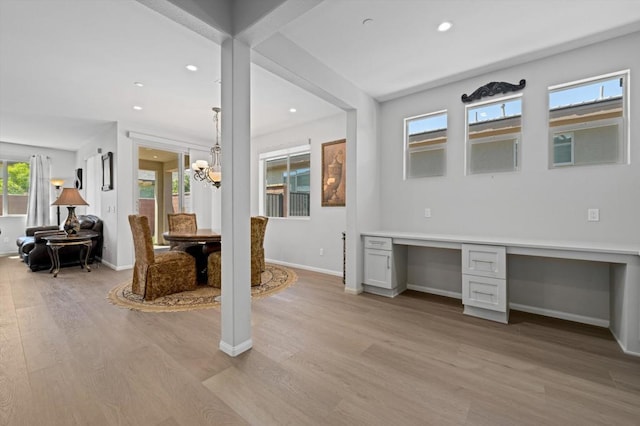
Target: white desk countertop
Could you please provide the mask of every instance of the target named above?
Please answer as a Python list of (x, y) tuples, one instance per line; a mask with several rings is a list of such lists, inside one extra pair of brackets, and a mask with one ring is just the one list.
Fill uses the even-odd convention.
[[(370, 231), (360, 233), (364, 236), (392, 238), (396, 244), (414, 245), (410, 242), (415, 239), (415, 245), (426, 245), (419, 242), (432, 242), (450, 244), (452, 249), (456, 245), (467, 244), (499, 245), (508, 247), (507, 253), (510, 253), (509, 249), (515, 249), (519, 248), (528, 249), (556, 250), (634, 256), (640, 256), (640, 245), (613, 244), (604, 242), (582, 242), (551, 240), (542, 240), (515, 238), (489, 237), (465, 235), (431, 234), (395, 231)], [(517, 255), (517, 249), (510, 252)]]

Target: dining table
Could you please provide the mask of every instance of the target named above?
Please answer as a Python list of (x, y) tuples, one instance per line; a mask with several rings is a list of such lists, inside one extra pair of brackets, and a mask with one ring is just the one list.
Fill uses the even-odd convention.
[(221, 236), (219, 232), (215, 230), (206, 228), (200, 228), (194, 231), (168, 231), (163, 233), (163, 238), (167, 241), (177, 243), (184, 247), (186, 252), (194, 256), (196, 263), (196, 270), (198, 283), (203, 284), (207, 284), (207, 264), (209, 254), (221, 250)]

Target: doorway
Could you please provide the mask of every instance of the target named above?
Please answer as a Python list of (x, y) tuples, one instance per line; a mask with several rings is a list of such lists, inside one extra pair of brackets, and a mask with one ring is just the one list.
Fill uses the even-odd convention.
[(189, 170), (189, 155), (184, 152), (166, 150), (148, 146), (138, 145), (137, 196), (138, 214), (148, 216), (154, 245), (159, 246), (168, 246), (168, 244), (162, 237), (163, 232), (168, 230), (167, 214), (181, 212), (191, 212), (191, 176)]

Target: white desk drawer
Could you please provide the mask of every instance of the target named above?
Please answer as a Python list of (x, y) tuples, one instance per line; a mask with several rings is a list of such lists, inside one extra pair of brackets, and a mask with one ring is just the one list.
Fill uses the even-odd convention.
[(462, 279), (462, 300), (464, 305), (468, 305), (490, 310), (502, 312), (506, 312), (507, 306), (507, 297), (506, 280), (486, 277), (474, 276), (463, 274)]
[(385, 237), (377, 237), (365, 236), (364, 242), (365, 248), (384, 250), (392, 250), (392, 239)]
[(462, 273), (465, 274), (505, 279), (506, 277), (506, 248), (501, 246), (462, 244)]

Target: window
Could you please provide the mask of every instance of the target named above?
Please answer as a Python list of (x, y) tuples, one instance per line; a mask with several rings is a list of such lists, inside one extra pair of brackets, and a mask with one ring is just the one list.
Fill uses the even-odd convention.
[(0, 161), (0, 190), (2, 194), (2, 202), (0, 206), (0, 216), (13, 215), (23, 215), (27, 213), (27, 206), (30, 176), (30, 168), (29, 163), (25, 162)]
[(519, 146), (521, 137), (522, 119), (522, 101), (521, 96), (517, 96), (484, 103), (476, 106), (467, 106), (467, 170), (468, 174), (488, 173), (514, 171), (518, 170), (519, 158)]
[(269, 217), (308, 217), (310, 213), (310, 155), (308, 146), (284, 150), (260, 155), (262, 176), (262, 214)]
[[(189, 154), (183, 154), (183, 168), (182, 179), (180, 179), (180, 171), (176, 169), (171, 170), (172, 194), (172, 203), (174, 212), (191, 212), (191, 194), (190, 190), (191, 186), (191, 170), (189, 164)], [(183, 200), (183, 205), (181, 210), (180, 206), (180, 186), (182, 180)]]
[(565, 167), (565, 166), (621, 163), (625, 162), (624, 133), (626, 112), (625, 91), (625, 82), (629, 75), (624, 72), (562, 85), (549, 88), (550, 167)]
[(447, 111), (437, 112), (409, 118), (405, 119), (405, 178), (411, 178), (437, 176), (443, 176), (445, 173), (446, 157), (447, 127)]

